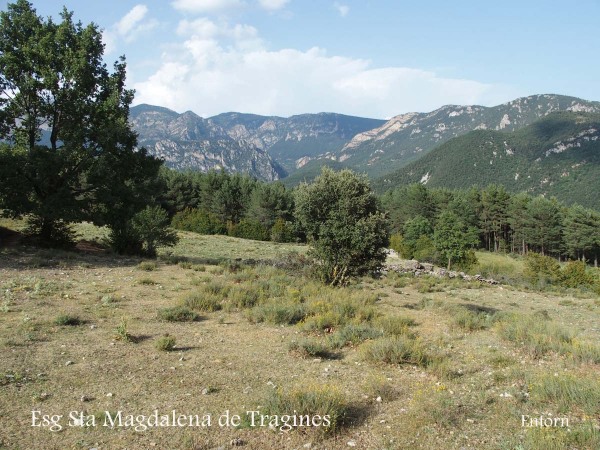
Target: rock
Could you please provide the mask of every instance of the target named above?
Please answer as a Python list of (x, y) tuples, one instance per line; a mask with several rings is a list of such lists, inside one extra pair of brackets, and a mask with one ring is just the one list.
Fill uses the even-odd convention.
[(92, 400), (93, 400), (93, 398), (89, 396), (85, 395), (82, 395), (80, 399), (83, 402), (88, 402)]
[(113, 397), (113, 393), (110, 393), (110, 392), (106, 394), (106, 397)]
[(68, 366), (73, 365), (74, 363), (74, 362), (70, 360), (66, 362), (65, 365)]
[(208, 395), (210, 392), (211, 391), (207, 388), (204, 388), (201, 392), (202, 395)]
[(356, 447), (356, 445), (357, 445), (355, 440), (351, 440), (347, 442), (347, 445), (351, 447)]
[(246, 443), (242, 440), (243, 439), (237, 438), (230, 440), (230, 445), (233, 446), (242, 446)]
[(382, 398), (383, 397), (379, 396), (376, 398), (376, 402), (382, 402)]

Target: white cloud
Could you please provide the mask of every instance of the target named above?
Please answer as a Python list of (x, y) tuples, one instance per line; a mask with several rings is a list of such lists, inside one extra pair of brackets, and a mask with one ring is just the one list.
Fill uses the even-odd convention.
[(259, 3), (262, 8), (267, 10), (270, 11), (274, 11), (282, 9), (288, 2), (289, 4), (289, 0), (259, 0)]
[(361, 116), (384, 118), (410, 111), (430, 111), (448, 103), (461, 104), (495, 104), (517, 97), (510, 89), (477, 81), (443, 77), (432, 71), (402, 67), (373, 68), (368, 60), (328, 55), (324, 49), (315, 47), (304, 51), (296, 49), (269, 50), (261, 39), (256, 28), (246, 25), (217, 24), (205, 18), (190, 22), (182, 20), (178, 30), (184, 40), (175, 51), (170, 51), (163, 56), (161, 67), (148, 79), (133, 84), (137, 94), (135, 102), (156, 104), (180, 111), (191, 110), (206, 117), (228, 111), (287, 116), (300, 113), (328, 111)]
[(340, 2), (336, 2), (335, 1), (334, 6), (342, 17), (346, 17), (348, 14), (350, 10), (349, 6), (344, 4), (338, 3)]
[(138, 4), (131, 9), (126, 15), (109, 29), (103, 32), (103, 40), (106, 45), (105, 53), (111, 54), (115, 49), (119, 40), (122, 39), (126, 42), (131, 42), (138, 38), (140, 34), (152, 30), (158, 25), (158, 21), (154, 19), (146, 19), (148, 12), (147, 6), (142, 4)]
[(243, 5), (243, 2), (239, 0), (175, 0), (170, 4), (177, 10), (195, 13), (214, 13), (223, 10), (235, 8)]

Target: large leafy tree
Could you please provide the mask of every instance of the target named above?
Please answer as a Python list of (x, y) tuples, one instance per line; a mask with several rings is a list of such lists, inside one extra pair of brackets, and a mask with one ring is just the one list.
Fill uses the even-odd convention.
[(144, 151), (135, 152), (136, 138), (128, 123), (129, 106), (133, 98), (133, 92), (125, 88), (126, 67), (123, 57), (115, 63), (113, 72), (109, 71), (103, 61), (102, 31), (94, 24), (84, 25), (73, 22), (73, 13), (63, 10), (60, 23), (38, 16), (31, 3), (25, 0), (18, 0), (0, 14), (0, 136), (5, 143), (0, 154), (0, 207), (13, 216), (28, 214), (37, 233), (46, 240), (52, 240), (66, 223), (82, 220), (107, 223), (116, 227), (122, 226), (139, 209), (146, 198), (138, 188), (155, 175), (161, 163), (147, 156)]
[(476, 229), (466, 223), (452, 211), (445, 211), (440, 214), (436, 223), (436, 227), (434, 233), (434, 240), (435, 246), (447, 263), (447, 269), (450, 270), (452, 262), (466, 261), (470, 250), (479, 242)]
[(365, 274), (380, 269), (386, 257), (385, 249), (389, 236), (387, 219), (380, 209), (377, 199), (371, 190), (367, 179), (348, 170), (337, 172), (324, 167), (320, 176), (315, 179), (313, 183), (300, 185), (296, 191), (295, 200), (295, 216), (300, 223), (313, 247), (313, 254), (318, 261), (318, 268), (324, 281), (334, 285), (345, 284), (351, 276)]

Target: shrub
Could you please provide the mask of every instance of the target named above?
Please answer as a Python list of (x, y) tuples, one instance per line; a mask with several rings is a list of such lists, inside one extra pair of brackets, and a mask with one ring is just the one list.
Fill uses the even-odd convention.
[(381, 337), (383, 333), (379, 330), (367, 324), (348, 324), (343, 327), (335, 331), (335, 333), (329, 338), (330, 344), (333, 348), (341, 348), (350, 345), (356, 345), (370, 339), (375, 339)]
[(410, 335), (409, 327), (417, 325), (413, 319), (405, 317), (397, 316), (383, 316), (375, 319), (374, 326), (382, 333), (387, 336), (393, 336)]
[(368, 361), (375, 362), (381, 362), (391, 364), (411, 364), (425, 367), (432, 359), (422, 342), (418, 339), (415, 339), (404, 336), (391, 336), (382, 338), (368, 342), (361, 347), (362, 356)]
[(160, 309), (158, 312), (158, 318), (165, 321), (172, 322), (189, 322), (198, 320), (200, 316), (196, 313), (186, 307), (180, 306), (175, 307)]
[(295, 324), (301, 321), (305, 318), (306, 314), (305, 306), (303, 304), (291, 303), (269, 303), (267, 304), (257, 306), (248, 311), (247, 317), (250, 322), (254, 323), (265, 322), (275, 324)]
[(453, 315), (453, 324), (459, 328), (466, 331), (475, 331), (490, 328), (494, 321), (494, 314), (483, 312), (472, 311), (463, 307), (461, 307), (456, 309)]
[(77, 326), (82, 324), (83, 323), (81, 319), (79, 317), (66, 314), (62, 314), (57, 317), (54, 322), (56, 325), (63, 326)]
[(555, 284), (560, 278), (560, 265), (554, 258), (536, 253), (530, 251), (525, 258), (524, 263), (524, 269), (523, 274), (526, 279), (534, 285), (542, 287), (548, 284)]
[[(267, 414), (280, 416), (289, 415), (292, 411), (297, 416), (306, 416), (313, 417), (318, 415), (322, 417), (328, 416), (329, 420), (329, 426), (323, 426), (319, 428), (326, 432), (332, 432), (338, 427), (344, 424), (348, 417), (350, 408), (344, 397), (339, 389), (333, 386), (324, 384), (305, 384), (301, 383), (288, 390), (280, 388), (274, 389), (266, 400), (264, 405), (264, 409)], [(294, 428), (288, 424), (287, 426), (282, 426), (280, 431), (286, 431)]]
[(158, 267), (155, 261), (143, 261), (138, 264), (137, 268), (140, 270), (147, 271), (154, 271)]
[(295, 241), (295, 236), (293, 227), (291, 222), (287, 222), (282, 218), (277, 218), (270, 231), (270, 237), (271, 241), (280, 243), (293, 242)]
[(132, 229), (139, 240), (142, 244), (144, 254), (155, 258), (157, 248), (173, 246), (178, 242), (178, 236), (174, 231), (169, 229), (169, 218), (166, 211), (158, 206), (148, 206), (133, 216), (132, 221)]
[(247, 219), (242, 219), (239, 223), (230, 226), (228, 230), (228, 235), (241, 238), (263, 241), (268, 241), (270, 238), (270, 233), (268, 229), (258, 221)]
[(560, 284), (566, 287), (573, 288), (589, 287), (593, 286), (595, 279), (593, 275), (588, 271), (585, 262), (581, 261), (569, 261), (562, 269), (558, 277), (560, 281)]
[(175, 348), (176, 342), (176, 338), (167, 334), (165, 334), (156, 341), (156, 348), (161, 351), (171, 351)]
[(115, 329), (115, 339), (120, 340), (124, 342), (134, 342), (134, 338), (128, 331), (128, 326), (127, 319), (123, 318), (120, 323)]
[(184, 306), (193, 310), (203, 311), (210, 312), (214, 312), (222, 309), (221, 301), (221, 297), (214, 294), (208, 293), (197, 293), (190, 293), (185, 296), (183, 300)]
[(195, 232), (201, 234), (213, 235), (216, 234), (226, 234), (227, 230), (226, 225), (218, 216), (212, 213), (203, 211), (199, 209), (185, 209), (185, 210), (177, 213), (173, 218), (171, 223), (174, 228), (182, 230)]
[(291, 342), (289, 346), (289, 351), (295, 352), (299, 354), (303, 357), (313, 357), (328, 358), (332, 356), (331, 352), (329, 347), (321, 341), (316, 339), (303, 339)]

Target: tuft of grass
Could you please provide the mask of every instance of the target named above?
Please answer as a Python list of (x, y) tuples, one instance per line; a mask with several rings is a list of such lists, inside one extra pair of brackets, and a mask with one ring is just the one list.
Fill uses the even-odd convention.
[(262, 305), (259, 305), (247, 311), (247, 319), (252, 323), (256, 323), (265, 322), (273, 324), (285, 324), (292, 325), (301, 322), (306, 316), (306, 309), (304, 304), (290, 303), (273, 303), (275, 302)]
[(481, 330), (490, 328), (495, 321), (495, 314), (492, 314), (480, 311), (473, 311), (463, 307), (458, 307), (452, 312), (453, 318), (453, 325), (460, 329), (468, 332)]
[(308, 357), (313, 357), (328, 358), (332, 357), (330, 349), (326, 344), (321, 341), (317, 339), (305, 338), (298, 341), (292, 341), (288, 347), (289, 351), (296, 353), (305, 358)]
[(165, 321), (172, 322), (192, 322), (198, 320), (200, 316), (196, 313), (188, 308), (183, 306), (177, 306), (175, 307), (159, 309), (158, 314), (158, 318)]
[(153, 271), (157, 269), (157, 263), (154, 261), (143, 261), (138, 264), (137, 268), (140, 270), (147, 271)]
[(208, 312), (213, 312), (218, 311), (222, 309), (221, 300), (217, 295), (201, 292), (188, 293), (184, 298), (183, 301), (184, 306), (193, 310)]
[(510, 341), (523, 345), (533, 357), (539, 357), (551, 351), (559, 351), (564, 348), (565, 344), (570, 344), (574, 338), (572, 332), (549, 321), (544, 321), (532, 315), (525, 316), (513, 314), (504, 316), (498, 323), (498, 330), (501, 337)]
[(558, 412), (564, 413), (579, 409), (588, 415), (595, 416), (600, 414), (600, 380), (598, 377), (584, 376), (576, 376), (568, 374), (561, 374), (557, 376), (547, 374), (534, 379), (530, 384), (530, 397), (533, 404), (542, 407), (547, 407), (548, 404), (556, 405)]
[[(286, 415), (293, 411), (295, 415), (313, 417), (317, 415), (329, 417), (329, 426), (323, 426), (319, 428), (325, 432), (332, 432), (346, 423), (349, 416), (350, 407), (339, 388), (328, 384), (299, 383), (290, 389), (273, 389), (264, 404), (264, 411), (270, 415)], [(280, 431), (286, 431), (292, 428), (291, 424)]]
[(143, 279), (138, 280), (138, 284), (143, 285), (154, 285), (159, 284), (153, 280), (149, 278), (141, 278)]
[(168, 352), (174, 350), (176, 343), (176, 338), (168, 334), (165, 334), (159, 338), (156, 342), (155, 346), (156, 346), (157, 350), (161, 351), (165, 351)]
[(389, 364), (410, 364), (424, 367), (428, 365), (433, 359), (420, 339), (415, 339), (404, 336), (392, 336), (378, 339), (365, 343), (361, 348), (361, 352), (364, 359), (370, 362), (381, 362)]
[(54, 321), (55, 324), (61, 326), (78, 326), (82, 324), (83, 322), (79, 317), (67, 314), (60, 314)]
[(378, 318), (374, 322), (374, 326), (381, 331), (384, 335), (388, 336), (392, 336), (409, 335), (410, 333), (409, 328), (418, 324), (411, 318), (400, 316), (383, 316)]
[(375, 339), (380, 337), (384, 334), (379, 330), (368, 324), (347, 324), (341, 328), (337, 329), (334, 334), (329, 337), (329, 341), (332, 348), (341, 348), (350, 345), (357, 345), (365, 341)]
[(592, 421), (586, 421), (581, 424), (567, 428), (556, 427), (542, 428), (536, 427), (528, 428), (524, 448), (529, 449), (559, 450), (570, 449), (596, 449), (600, 448), (600, 431), (594, 425)]

